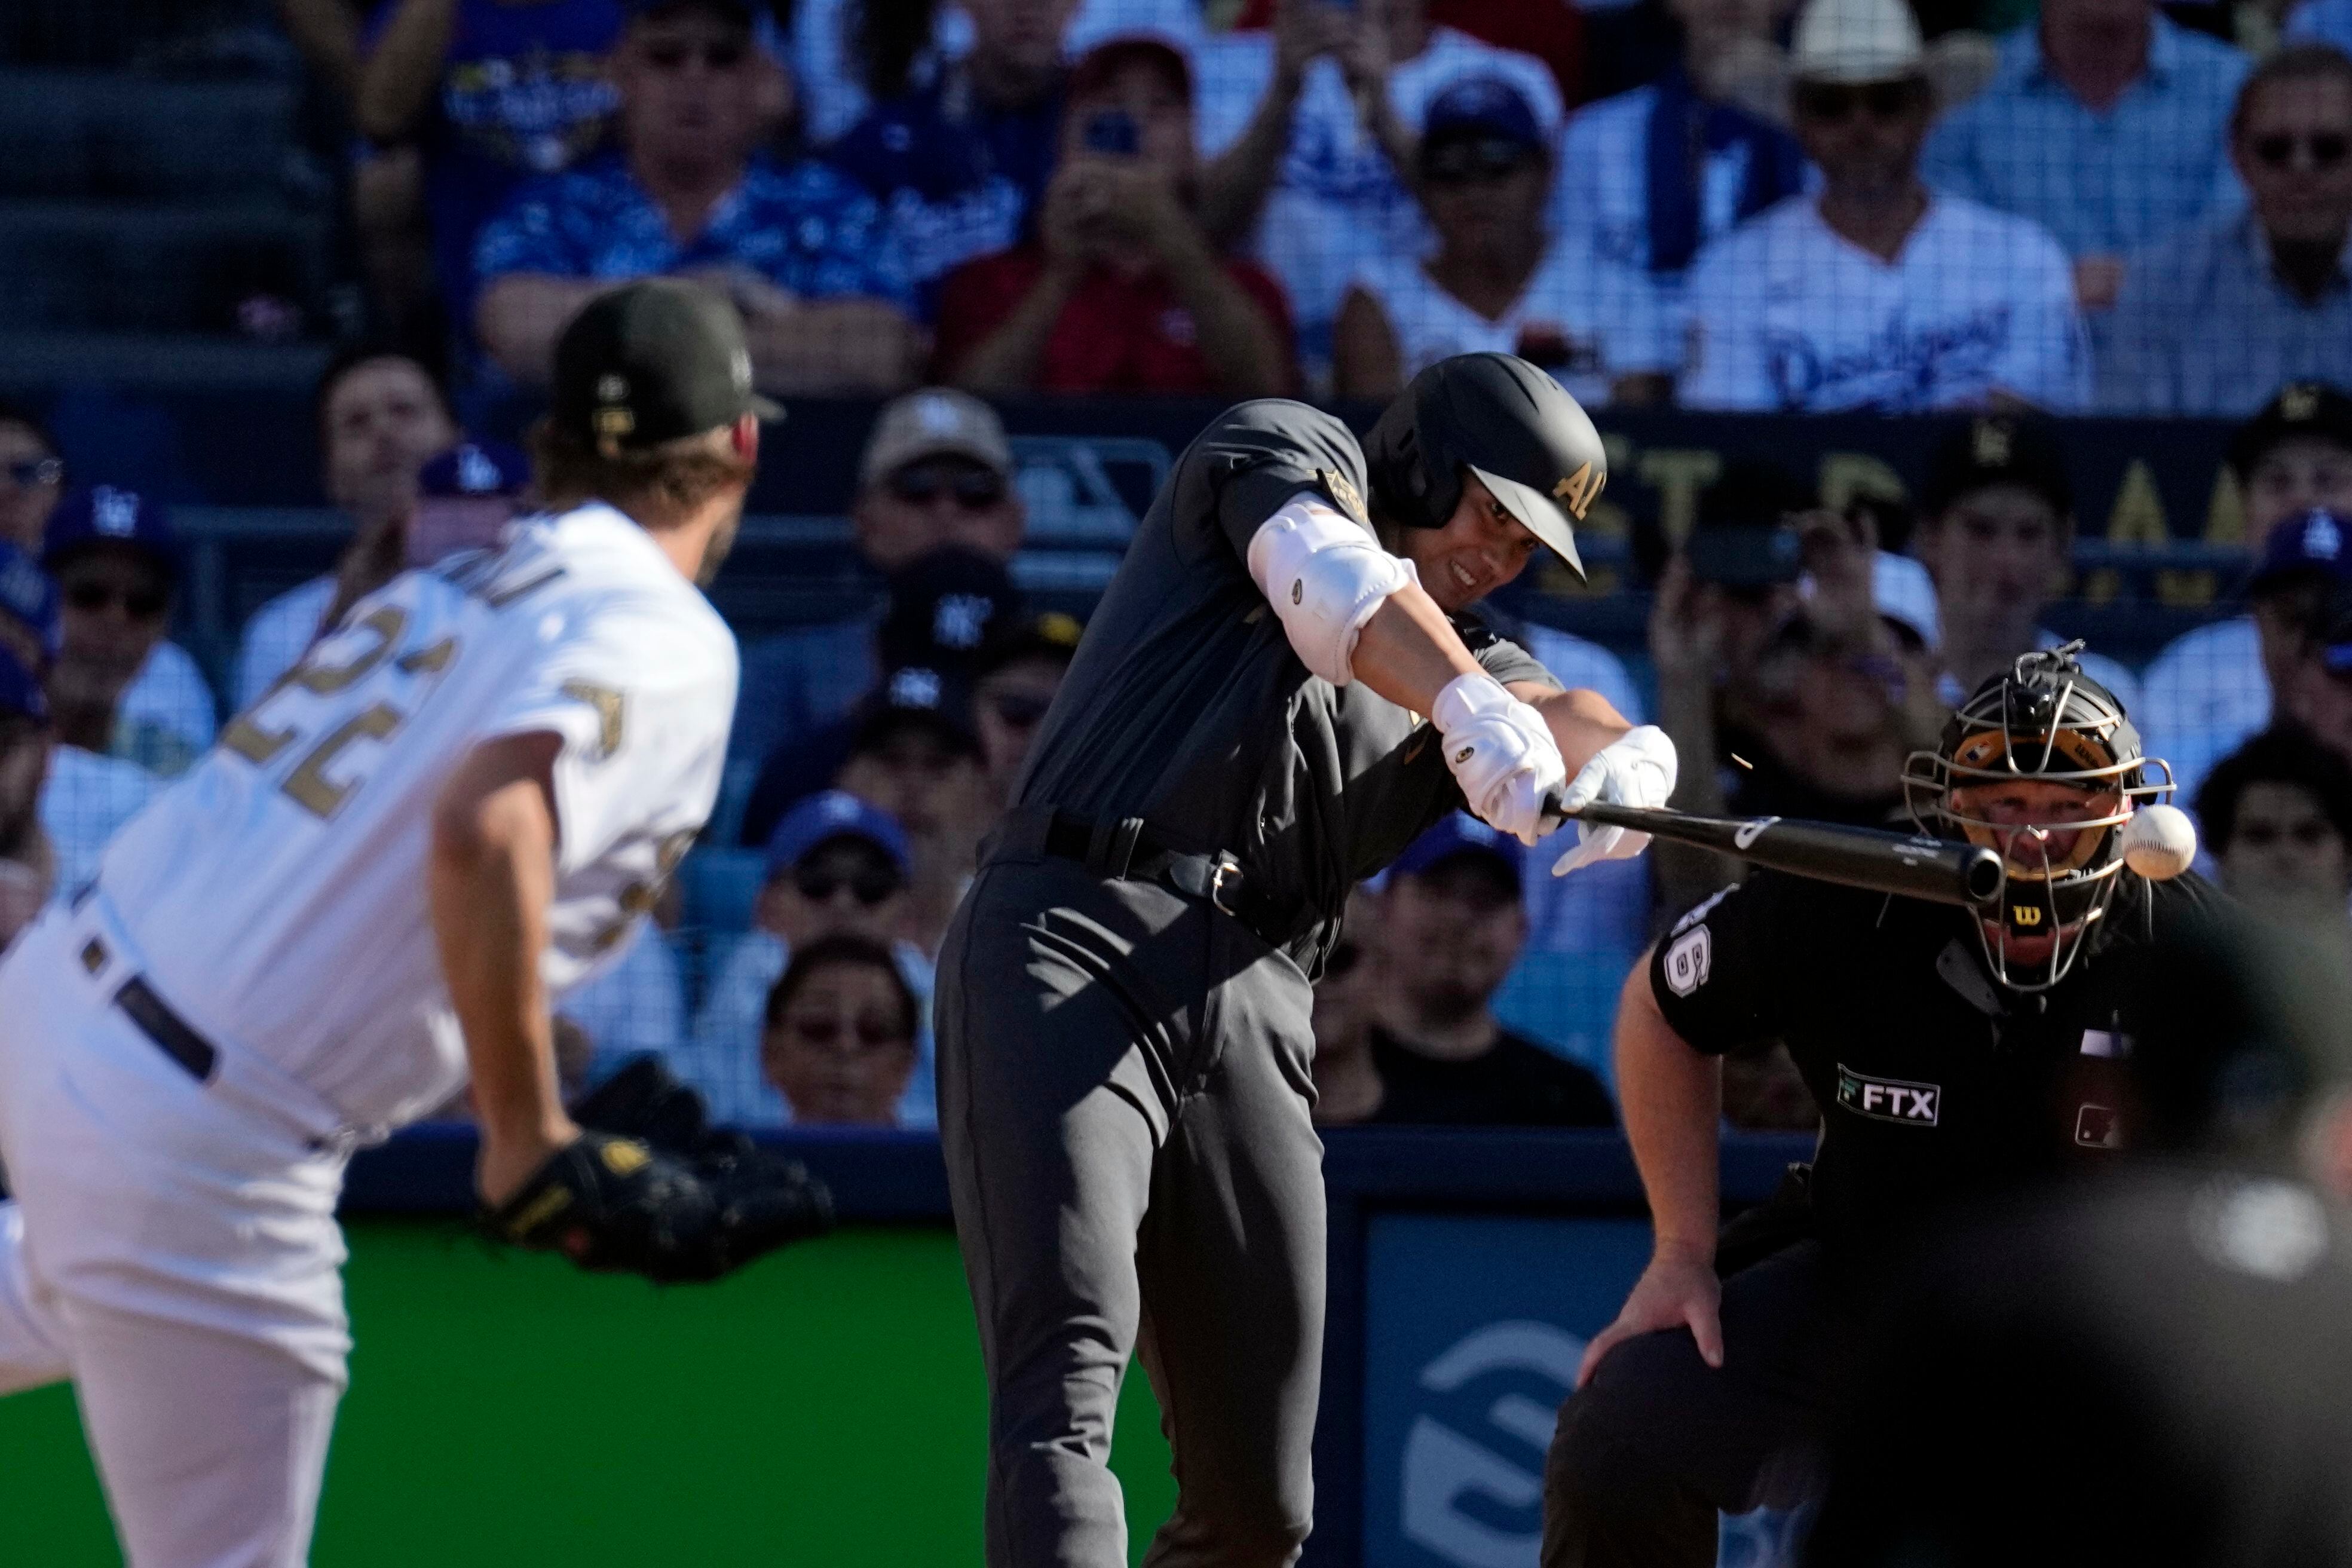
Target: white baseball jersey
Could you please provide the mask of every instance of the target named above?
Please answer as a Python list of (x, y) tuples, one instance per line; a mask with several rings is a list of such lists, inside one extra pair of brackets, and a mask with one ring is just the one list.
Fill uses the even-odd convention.
[(2054, 412), (2082, 409), (2089, 396), (2090, 353), (2074, 301), (2071, 267), (2054, 238), (2037, 223), (1937, 194), (1893, 263), (1883, 261), (1830, 230), (1811, 195), (1791, 197), (1704, 248), (1687, 277), (1690, 366), (1679, 392), (1687, 407), (1760, 411), (1911, 413), (1981, 405), (1998, 390)]
[(732, 632), (635, 522), (599, 503), (513, 524), (499, 551), (468, 552), (403, 576), (359, 603), (269, 693), (225, 729), (218, 746), (117, 837), (102, 859), (98, 885), (146, 976), (168, 1004), (225, 1049), (258, 1055), (359, 1126), (396, 1126), (446, 1099), (463, 1081), (466, 1063), (427, 916), (426, 878), (432, 811), (452, 769), (478, 745), (503, 735), (551, 731), (563, 744), (552, 775), (560, 839), (546, 982), (559, 991), (578, 981), (625, 936), (709, 815), (719, 786), (739, 670)]
[(1381, 305), (1398, 345), (1406, 378), (1444, 358), (1475, 351), (1517, 353), (1544, 364), (1565, 389), (1587, 405), (1606, 404), (1614, 379), (1641, 373), (1672, 374), (1679, 370), (1679, 342), (1672, 332), (1660, 294), (1646, 275), (1574, 247), (1553, 244), (1517, 300), (1496, 320), (1482, 316), (1439, 286), (1413, 256), (1390, 253), (1362, 262), (1353, 283)]

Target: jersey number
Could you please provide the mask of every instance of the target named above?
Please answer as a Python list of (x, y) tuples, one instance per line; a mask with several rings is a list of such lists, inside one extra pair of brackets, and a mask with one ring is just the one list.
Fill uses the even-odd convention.
[[(396, 605), (383, 605), (356, 622), (343, 634), (321, 641), (222, 732), (221, 744), (258, 766), (266, 766), (307, 738), (298, 727), (271, 730), (263, 726), (260, 714), (273, 698), (290, 686), (325, 696), (346, 691), (387, 661), (407, 626), (407, 612)], [(401, 710), (380, 700), (345, 720), (310, 744), (279, 786), (286, 795), (320, 819), (330, 819), (357, 788), (361, 780), (330, 772), (344, 752), (362, 741), (382, 742), (393, 734), (408, 716)], [(452, 661), (458, 647), (455, 638), (446, 637), (398, 658), (392, 665), (404, 673), (437, 675)], [(322, 657), (329, 647), (362, 631), (374, 634), (374, 642), (341, 664)]]

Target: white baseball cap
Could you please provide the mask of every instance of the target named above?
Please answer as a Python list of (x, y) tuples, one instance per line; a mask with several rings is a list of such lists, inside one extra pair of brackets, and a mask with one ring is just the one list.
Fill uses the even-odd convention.
[(1791, 53), (1792, 75), (1801, 81), (1854, 83), (1889, 81), (1923, 74), (1926, 51), (1919, 26), (1906, 0), (1808, 0), (1796, 25)]

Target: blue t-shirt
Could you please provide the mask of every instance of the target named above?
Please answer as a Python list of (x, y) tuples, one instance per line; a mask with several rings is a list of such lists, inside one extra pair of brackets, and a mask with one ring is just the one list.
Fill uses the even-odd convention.
[[(530, 5), (500, 4), (498, 0), (457, 0), (441, 79), (417, 138), (425, 163), (425, 195), (443, 292), (461, 319), (470, 310), (473, 244), (480, 228), (528, 178), (562, 172), (594, 150), (618, 104), (617, 90), (604, 75), (604, 60), (623, 31), (625, 18), (620, 0), (551, 0)], [(363, 47), (373, 51), (398, 1), (385, 0), (370, 17)]]
[(663, 214), (635, 179), (620, 153), (603, 153), (572, 171), (531, 183), (481, 231), (473, 263), (483, 286), (509, 273), (616, 280), (739, 265), (802, 299), (873, 296), (908, 309), (911, 293), (901, 248), (876, 200), (825, 163), (805, 158), (785, 166), (755, 155), (739, 184), (719, 201), (701, 232), (682, 245), (674, 237)]
[(921, 290), (927, 318), (940, 278), (967, 258), (1013, 247), (1024, 237), (1055, 167), (1062, 105), (1058, 89), (1035, 104), (1005, 110), (989, 107), (973, 89), (968, 70), (953, 65), (873, 108), (825, 152), (825, 156), (884, 204), (905, 248), (908, 268)]

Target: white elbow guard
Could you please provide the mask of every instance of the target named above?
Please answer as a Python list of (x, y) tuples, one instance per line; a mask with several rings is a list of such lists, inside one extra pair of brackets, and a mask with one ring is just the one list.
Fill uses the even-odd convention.
[(1409, 563), (1389, 553), (1363, 529), (1311, 495), (1295, 497), (1262, 524), (1251, 540), (1246, 557), (1249, 572), (1281, 620), (1292, 646), (1310, 671), (1338, 687), (1352, 680), (1351, 657), (1361, 629), (1389, 596), (1417, 578)]

